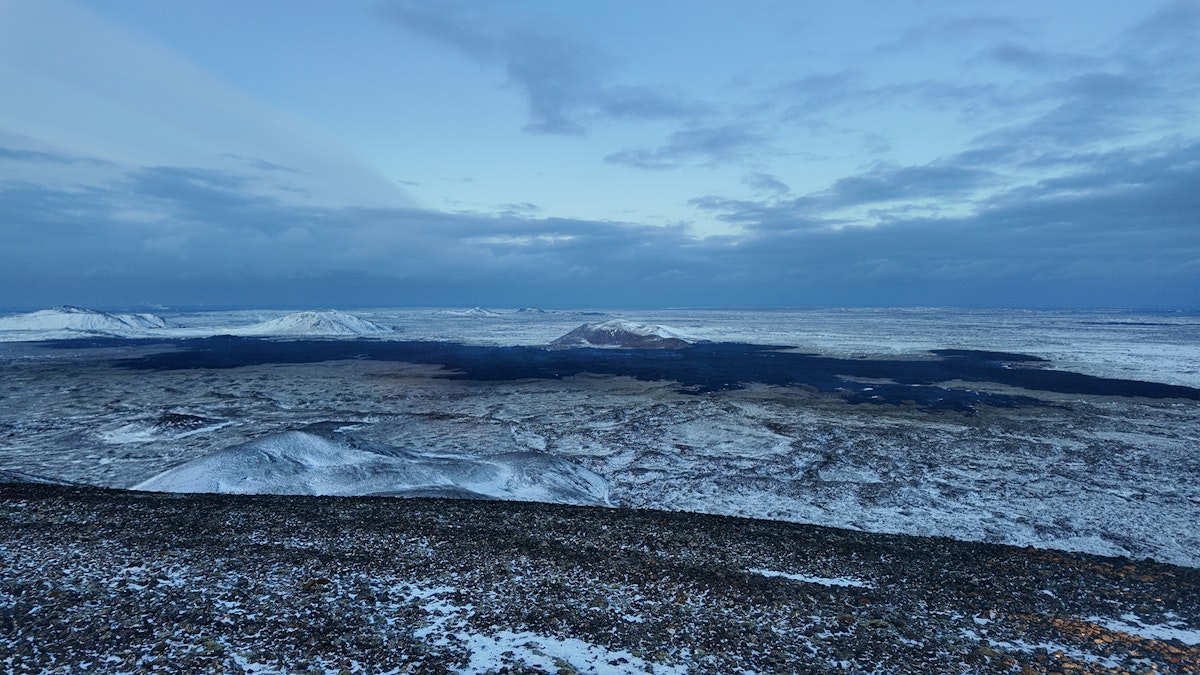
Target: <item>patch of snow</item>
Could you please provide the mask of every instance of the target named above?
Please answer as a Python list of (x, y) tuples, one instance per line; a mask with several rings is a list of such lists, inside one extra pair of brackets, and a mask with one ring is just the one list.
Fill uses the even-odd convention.
[(1087, 620), (1112, 630), (1120, 631), (1143, 638), (1161, 640), (1175, 640), (1191, 646), (1200, 644), (1200, 629), (1194, 629), (1183, 627), (1182, 619), (1168, 624), (1147, 624), (1143, 622), (1134, 614), (1123, 614), (1120, 620), (1092, 617)]
[(829, 586), (873, 588), (871, 584), (861, 580), (848, 577), (822, 577), (757, 568), (752, 568), (746, 571), (768, 577), (780, 577), (792, 580)]
[(601, 672), (617, 674), (668, 673), (687, 673), (687, 668), (648, 662), (625, 650), (613, 650), (575, 638), (559, 638), (546, 636), (527, 631), (517, 632), (502, 630), (494, 634), (459, 633), (458, 636), (470, 652), (470, 663), (459, 672), (466, 673), (495, 672), (506, 660), (521, 662), (530, 667), (542, 669), (546, 672)]
[(1034, 642), (1023, 640), (999, 640), (982, 635), (975, 631), (963, 630), (962, 635), (971, 640), (981, 642), (987, 640), (992, 647), (1004, 652), (1016, 652), (1030, 654), (1043, 650), (1049, 653), (1060, 653), (1070, 660), (1095, 665), (1102, 668), (1113, 669), (1119, 668), (1122, 664), (1114, 658), (1087, 652), (1075, 646), (1067, 644), (1048, 641)]
[(469, 662), (459, 672), (464, 674), (491, 672), (518, 664), (548, 672), (602, 672), (616, 675), (653, 674), (682, 674), (688, 672), (685, 667), (646, 661), (626, 650), (612, 649), (576, 638), (547, 636), (530, 631), (498, 630), (486, 633), (470, 628), (467, 620), (475, 611), (471, 605), (456, 605), (444, 596), (456, 593), (456, 589), (443, 586), (432, 589), (408, 588), (409, 598), (423, 600), (423, 610), (432, 618), (425, 627), (414, 632), (414, 636), (437, 646), (453, 645), (468, 652)]

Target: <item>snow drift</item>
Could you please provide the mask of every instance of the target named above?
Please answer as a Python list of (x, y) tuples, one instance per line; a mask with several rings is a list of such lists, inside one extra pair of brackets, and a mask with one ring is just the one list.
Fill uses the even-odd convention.
[(307, 311), (294, 313), (239, 329), (235, 334), (249, 336), (350, 336), (386, 334), (394, 332), (391, 328), (335, 310)]
[(689, 346), (695, 341), (662, 326), (623, 320), (612, 320), (598, 323), (586, 323), (550, 343), (555, 346), (576, 347), (615, 347), (649, 349), (677, 349)]
[(293, 431), (266, 437), (212, 453), (169, 470), (133, 487), (137, 490), (188, 493), (271, 494), (476, 498), (595, 505), (609, 505), (606, 480), (582, 467), (548, 454), (516, 452), (476, 458), (432, 456), (379, 445), (354, 446), (347, 442), (332, 441), (310, 433)]

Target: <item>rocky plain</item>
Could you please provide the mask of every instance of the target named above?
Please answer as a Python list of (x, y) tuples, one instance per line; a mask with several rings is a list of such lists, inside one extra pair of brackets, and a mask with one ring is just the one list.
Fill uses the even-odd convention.
[(741, 673), (1049, 673), (1200, 672), (1200, 570), (1154, 562), (927, 537), (877, 534), (792, 523), (661, 511), (469, 500), (167, 494), (27, 483), (10, 474), (0, 489), (0, 670), (11, 673), (142, 672), (322, 673)]

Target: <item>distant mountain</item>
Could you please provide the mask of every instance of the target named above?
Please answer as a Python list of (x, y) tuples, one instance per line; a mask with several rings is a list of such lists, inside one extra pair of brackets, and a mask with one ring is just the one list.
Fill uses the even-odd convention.
[(111, 313), (70, 306), (62, 306), (54, 308), (0, 318), (0, 331), (11, 331), (45, 335), (40, 337), (51, 339), (67, 337), (77, 337), (81, 334), (126, 337), (138, 337), (150, 334), (157, 330), (169, 327), (168, 323), (157, 315), (146, 313)]
[(550, 343), (555, 346), (570, 347), (615, 347), (649, 349), (677, 349), (689, 346), (697, 342), (662, 326), (622, 320), (612, 320), (603, 322), (584, 324)]
[(335, 310), (307, 311), (294, 313), (239, 329), (235, 332), (240, 335), (257, 336), (332, 336), (375, 335), (393, 333), (393, 329)]
[(519, 314), (532, 315), (541, 315), (550, 314), (547, 311), (537, 307), (523, 307), (515, 311)]
[(475, 307), (468, 310), (444, 310), (437, 313), (444, 316), (488, 318), (500, 317), (504, 315), (492, 310), (481, 307)]
[(134, 487), (138, 490), (188, 493), (350, 495), (369, 495), (474, 498), (598, 505), (608, 505), (608, 484), (603, 478), (571, 462), (543, 453), (519, 452), (476, 458), (430, 456), (389, 447), (358, 447), (305, 432), (294, 431), (273, 435), (206, 455), (167, 471)]

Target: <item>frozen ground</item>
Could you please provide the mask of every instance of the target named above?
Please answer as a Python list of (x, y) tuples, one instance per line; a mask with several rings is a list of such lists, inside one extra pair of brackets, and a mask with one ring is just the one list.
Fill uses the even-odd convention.
[[(1200, 456), (1200, 401), (1081, 395), (1026, 390), (985, 382), (951, 383), (957, 389), (1036, 398), (1043, 405), (979, 406), (975, 415), (903, 405), (860, 405), (804, 387), (751, 385), (737, 390), (687, 394), (673, 382), (581, 374), (561, 379), (479, 381), (456, 379), (438, 365), (353, 359), (313, 363), (263, 363), (232, 368), (132, 369), (117, 366), (122, 360), (175, 350), (172, 343), (60, 348), (10, 341), (0, 348), (0, 469), (113, 487), (130, 487), (176, 466), (273, 434), (301, 431), (470, 461), (507, 453), (544, 452), (582, 467), (607, 480), (612, 504), (743, 516), (1131, 556), (1200, 568)], [(932, 358), (927, 349), (987, 349), (1051, 358), (1046, 368), (1191, 386), (1200, 385), (1200, 319), (1193, 316), (940, 310), (733, 312), (682, 311), (609, 313), (674, 329), (695, 338), (785, 345), (843, 357)], [(582, 324), (606, 319), (589, 313), (452, 313), (442, 310), (352, 311), (353, 315), (394, 329), (398, 339), (451, 340), (475, 344), (544, 344)], [(165, 315), (174, 337), (209, 335), (278, 318), (279, 311)], [(887, 383), (858, 377), (863, 392)]]
[(0, 672), (389, 673), (655, 673), (1100, 673), (1200, 673), (1200, 571), (1157, 563), (928, 538), (873, 534), (776, 522), (678, 513), (461, 500), (164, 494), (0, 483)]

